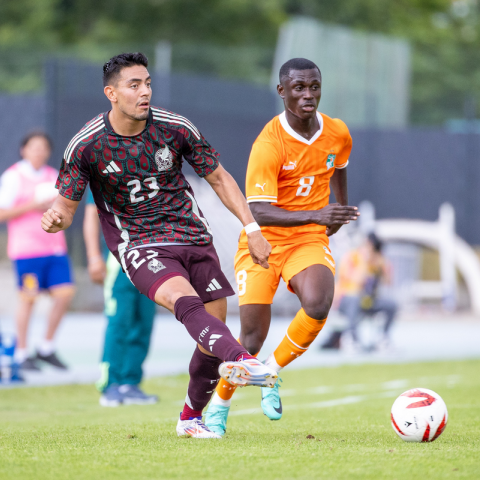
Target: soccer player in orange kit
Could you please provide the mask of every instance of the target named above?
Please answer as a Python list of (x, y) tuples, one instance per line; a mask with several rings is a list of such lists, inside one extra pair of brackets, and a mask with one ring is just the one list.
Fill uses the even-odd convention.
[[(267, 124), (254, 143), (249, 159), (246, 181), (246, 196), (251, 210), (265, 237), (272, 246), (268, 269), (264, 269), (253, 263), (248, 253), (246, 233), (242, 231), (235, 260), (241, 323), (240, 343), (252, 354), (258, 354), (265, 340), (271, 322), (271, 305), (281, 277), (287, 283), (288, 289), (298, 296), (302, 306), (290, 325), (284, 338), (265, 363), (278, 372), (305, 352), (324, 326), (333, 299), (335, 266), (329, 247), (329, 237), (338, 231), (341, 226), (357, 219), (359, 215), (356, 207), (348, 205), (347, 182), (347, 168), (352, 142), (348, 129), (343, 121), (331, 118), (317, 111), (321, 96), (321, 71), (312, 61), (294, 57), (280, 68), (278, 93), (284, 101), (285, 111)], [(224, 436), (232, 396), (236, 387), (220, 379), (205, 419), (209, 429)], [(279, 420), (282, 415), (282, 406), (277, 385), (272, 389), (262, 389), (262, 408), (265, 415), (272, 420)], [(338, 203), (329, 204), (330, 186)]]

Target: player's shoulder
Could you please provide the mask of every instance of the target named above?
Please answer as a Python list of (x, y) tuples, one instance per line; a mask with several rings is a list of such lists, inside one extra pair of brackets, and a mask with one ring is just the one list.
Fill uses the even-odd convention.
[(64, 153), (64, 159), (68, 162), (75, 158), (80, 158), (81, 155), (86, 147), (98, 139), (98, 137), (104, 134), (106, 130), (105, 113), (101, 113), (85, 124), (82, 128), (70, 141)]
[(333, 118), (323, 113), (319, 113), (322, 117), (323, 121), (323, 130), (328, 133), (335, 136), (346, 138), (350, 136), (350, 132), (345, 122), (338, 118)]
[(153, 119), (153, 124), (162, 128), (177, 130), (188, 139), (188, 138), (193, 136), (198, 141), (202, 137), (199, 131), (190, 120), (174, 112), (159, 107), (151, 106), (152, 117)]

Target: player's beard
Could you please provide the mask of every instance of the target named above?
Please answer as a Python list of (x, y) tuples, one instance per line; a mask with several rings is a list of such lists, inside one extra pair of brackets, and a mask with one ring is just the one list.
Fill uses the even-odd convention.
[(119, 108), (124, 115), (134, 120), (139, 121), (143, 121), (148, 119), (149, 113), (149, 109), (148, 109), (143, 113), (139, 114), (135, 113), (132, 113), (125, 111), (120, 105)]

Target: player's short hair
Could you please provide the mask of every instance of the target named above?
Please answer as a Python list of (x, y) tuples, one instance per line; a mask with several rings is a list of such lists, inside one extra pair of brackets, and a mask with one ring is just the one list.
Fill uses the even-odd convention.
[(381, 252), (383, 247), (383, 243), (375, 233), (371, 232), (367, 237), (375, 252)]
[(283, 79), (289, 77), (291, 70), (304, 70), (317, 69), (321, 77), (321, 72), (318, 66), (313, 62), (307, 59), (303, 58), (294, 58), (289, 60), (282, 65), (280, 69), (279, 76), (280, 83), (282, 83)]
[(123, 53), (112, 57), (109, 61), (104, 64), (103, 69), (103, 83), (104, 87), (111, 84), (115, 79), (123, 68), (130, 67), (136, 65), (141, 65), (148, 68), (148, 59), (143, 53), (139, 52), (134, 53)]
[(45, 139), (49, 145), (50, 150), (53, 150), (53, 144), (52, 140), (48, 134), (42, 130), (33, 130), (26, 134), (22, 139), (20, 143), (20, 149), (24, 148), (29, 142), (32, 138), (40, 137)]

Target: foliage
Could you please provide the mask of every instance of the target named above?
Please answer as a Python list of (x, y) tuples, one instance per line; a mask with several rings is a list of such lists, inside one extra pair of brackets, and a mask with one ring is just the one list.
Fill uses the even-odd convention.
[(68, 0), (4, 0), (0, 5), (0, 89), (11, 91), (35, 90), (40, 84), (41, 62), (45, 55), (59, 52), (98, 61), (115, 49), (151, 48), (158, 40), (169, 40), (179, 54), (174, 58), (174, 67), (181, 71), (191, 67), (198, 71), (267, 83), (266, 71), (270, 67), (279, 27), (290, 15), (309, 15), (325, 22), (346, 25), (354, 28), (400, 36), (409, 39), (413, 45), (412, 119), (414, 123), (439, 124), (452, 117), (463, 117), (466, 99), (476, 104), (480, 98), (480, 18), (478, 0), (398, 0), (394, 2), (381, 2), (373, 0), (216, 0)]

